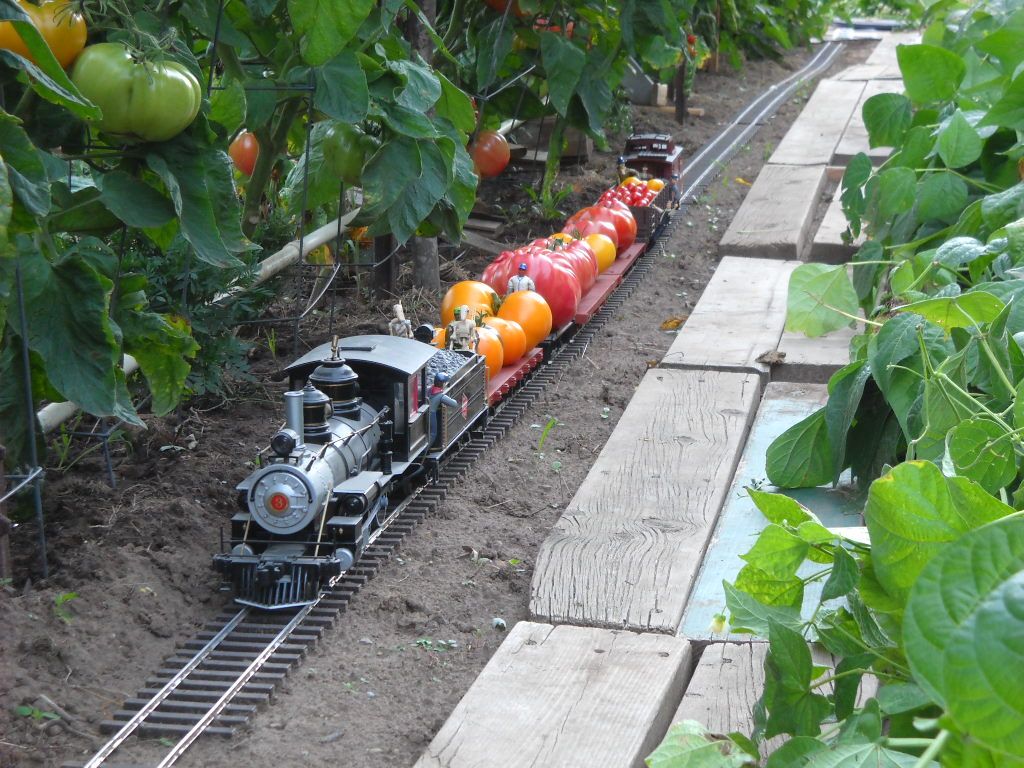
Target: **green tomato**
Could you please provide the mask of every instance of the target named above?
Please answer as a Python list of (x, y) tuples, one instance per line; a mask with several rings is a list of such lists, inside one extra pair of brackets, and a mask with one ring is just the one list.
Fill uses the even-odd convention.
[(360, 184), (362, 171), (367, 157), (375, 151), (378, 145), (376, 140), (362, 131), (358, 126), (339, 122), (331, 126), (322, 138), (322, 148), (325, 162), (329, 171), (339, 177), (345, 184), (356, 186)]
[(179, 134), (192, 123), (199, 111), (202, 100), (202, 89), (196, 77), (183, 66), (175, 61), (151, 62), (136, 61), (125, 46), (118, 43), (100, 43), (86, 48), (78, 58), (72, 72), (72, 81), (85, 96), (102, 110), (102, 118), (95, 126), (102, 132), (127, 142), (150, 142), (165, 141)]

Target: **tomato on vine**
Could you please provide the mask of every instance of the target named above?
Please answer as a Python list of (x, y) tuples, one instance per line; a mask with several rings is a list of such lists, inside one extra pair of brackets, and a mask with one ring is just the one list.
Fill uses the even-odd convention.
[(254, 134), (248, 131), (242, 131), (229, 146), (228, 153), (238, 170), (245, 176), (251, 176), (256, 164), (259, 154), (259, 144)]
[(347, 185), (358, 186), (361, 181), (362, 171), (367, 158), (376, 150), (377, 141), (362, 130), (358, 125), (335, 122), (323, 137), (322, 146), (326, 166)]
[(474, 165), (480, 177), (489, 178), (497, 176), (507, 167), (510, 160), (510, 149), (507, 141), (503, 135), (495, 131), (481, 131), (469, 148), (469, 152), (473, 160)]
[[(509, 0), (484, 0), (485, 4), (494, 10), (499, 13), (505, 13), (509, 5)], [(513, 0), (512, 4), (511, 13), (518, 18), (525, 18), (528, 14), (522, 11), (517, 0)]]
[(196, 77), (182, 65), (174, 61), (151, 62), (135, 59), (126, 47), (119, 43), (100, 43), (86, 48), (78, 58), (72, 71), (71, 79), (85, 97), (101, 108), (103, 116), (96, 126), (100, 131), (126, 142), (152, 142), (169, 140), (185, 130), (197, 116), (202, 102), (202, 89)]
[[(82, 15), (76, 11), (74, 4), (68, 0), (53, 0), (37, 6), (22, 0), (18, 0), (18, 4), (28, 16), (63, 68), (70, 66), (84, 49), (87, 37), (86, 23)], [(10, 21), (0, 22), (0, 49), (5, 49), (37, 64), (21, 37)]]

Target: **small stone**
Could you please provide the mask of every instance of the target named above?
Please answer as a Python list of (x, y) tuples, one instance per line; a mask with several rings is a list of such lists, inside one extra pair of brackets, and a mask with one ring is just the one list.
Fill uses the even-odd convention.
[(286, 724), (280, 721), (270, 722), (270, 728), (276, 730), (285, 730)]
[(371, 638), (367, 637), (361, 637), (358, 642), (361, 644), (366, 645), (371, 645), (373, 644), (373, 640)]
[(376, 693), (372, 691), (367, 691), (366, 693), (368, 698), (373, 699), (377, 697)]
[(321, 738), (320, 741), (322, 743), (332, 743), (340, 739), (343, 735), (343, 731), (339, 730), (331, 733)]
[(506, 621), (500, 617), (494, 617), (492, 620), (492, 627), (496, 630), (501, 631), (505, 631), (507, 627)]

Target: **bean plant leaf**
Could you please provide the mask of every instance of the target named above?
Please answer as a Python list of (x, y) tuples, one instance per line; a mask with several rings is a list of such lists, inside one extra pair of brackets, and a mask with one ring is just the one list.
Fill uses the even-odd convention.
[[(803, 764), (804, 768), (913, 768), (918, 764), (916, 756), (886, 748), (881, 744), (870, 742), (863, 742), (852, 744), (839, 744), (829, 750), (815, 753)], [(936, 768), (936, 764), (930, 760), (926, 768)]]
[(859, 309), (857, 294), (850, 281), (845, 265), (830, 266), (818, 263), (809, 263), (798, 266), (791, 275), (789, 287), (786, 326), (786, 330), (802, 332), (809, 337), (815, 337), (849, 326)]
[(813, 666), (807, 642), (801, 634), (785, 625), (772, 621), (769, 625), (769, 653), (765, 660), (765, 680), (764, 703), (768, 711), (768, 720), (765, 733), (766, 739), (785, 733), (801, 736), (816, 736), (820, 731), (820, 724), (831, 708), (827, 698), (810, 690), (810, 684), (813, 677)]
[(1024, 73), (1018, 72), (999, 100), (991, 107), (979, 124), (983, 126), (997, 126), (1014, 129), (1024, 123)]
[(913, 461), (900, 464), (870, 486), (865, 516), (872, 544), (872, 563), (879, 582), (889, 594), (901, 600), (905, 599), (918, 576), (929, 560), (951, 542), (980, 525), (1011, 513), (1012, 509), (991, 496), (975, 483), (964, 478), (948, 478), (931, 462)]
[(959, 296), (927, 299), (896, 308), (897, 312), (909, 312), (919, 315), (949, 331), (955, 328), (974, 328), (993, 321), (1005, 307), (1004, 302), (990, 293), (980, 291), (963, 294)]
[(791, 427), (772, 442), (766, 454), (766, 470), (769, 480), (775, 485), (781, 488), (815, 487), (832, 481), (834, 463), (826, 424), (825, 409), (822, 408)]
[(870, 97), (864, 103), (862, 109), (862, 117), (868, 133), (870, 148), (899, 146), (904, 136), (911, 126), (912, 120), (912, 106), (910, 101), (904, 94), (881, 93)]
[(809, 510), (794, 499), (783, 494), (761, 491), (754, 488), (747, 488), (747, 492), (757, 507), (768, 520), (775, 524), (795, 526), (805, 522), (818, 520)]
[(913, 102), (924, 103), (952, 99), (966, 71), (966, 66), (962, 58), (953, 52), (933, 45), (897, 45), (897, 59), (902, 75), (907, 94)]
[(877, 193), (871, 197), (875, 204), (878, 218), (883, 221), (889, 220), (911, 209), (916, 199), (916, 193), (917, 175), (912, 169), (901, 167), (893, 167), (882, 171), (877, 177)]
[(727, 608), (730, 614), (729, 622), (732, 632), (755, 634), (764, 637), (768, 636), (770, 622), (782, 624), (794, 629), (801, 625), (800, 608), (791, 606), (769, 606), (760, 602), (728, 582), (723, 580)]
[(1024, 519), (1018, 516), (997, 521), (970, 532), (944, 549), (924, 568), (909, 595), (904, 624), (904, 646), (915, 680), (944, 707), (958, 728), (994, 750), (1011, 755), (1024, 755), (1024, 608)]
[(999, 490), (1009, 485), (1017, 475), (1016, 460), (1013, 444), (1006, 431), (992, 420), (982, 417), (976, 417), (957, 424), (949, 433), (947, 439), (947, 452), (957, 473), (976, 482), (993, 495), (998, 494)]
[(917, 195), (917, 214), (924, 221), (931, 219), (950, 223), (955, 221), (967, 203), (968, 193), (967, 183), (951, 172), (942, 171), (926, 175), (919, 185)]
[(829, 380), (829, 398), (825, 408), (825, 418), (833, 463), (833, 481), (837, 480), (844, 467), (848, 432), (853, 424), (860, 405), (865, 386), (870, 377), (870, 368), (865, 360), (860, 360), (846, 366), (835, 373)]
[(856, 586), (859, 580), (859, 572), (856, 561), (845, 548), (838, 546), (834, 550), (832, 570), (823, 588), (821, 597), (822, 601), (838, 598), (846, 595)]
[(804, 540), (777, 524), (770, 524), (762, 530), (752, 549), (740, 558), (756, 566), (763, 571), (773, 576), (784, 577), (793, 576), (806, 557), (810, 546)]
[(983, 141), (976, 129), (967, 120), (961, 110), (957, 110), (946, 122), (940, 131), (937, 146), (939, 155), (947, 167), (952, 169), (964, 167), (971, 164), (981, 156)]
[(659, 747), (645, 759), (645, 765), (649, 768), (742, 768), (750, 763), (748, 759), (730, 740), (711, 735), (701, 723), (691, 720), (685, 720), (672, 725)]
[(785, 575), (766, 571), (753, 564), (747, 564), (737, 574), (734, 586), (763, 605), (773, 607), (790, 607), (799, 610), (803, 602), (804, 586), (802, 579), (793, 574)]
[(931, 698), (921, 687), (914, 683), (900, 682), (893, 682), (883, 686), (878, 690), (877, 697), (881, 711), (889, 715), (898, 714), (922, 708), (933, 703)]
[(340, 53), (353, 38), (376, 5), (372, 0), (288, 0), (288, 12), (296, 32), (302, 35), (300, 48), (304, 61), (313, 66), (323, 65)]

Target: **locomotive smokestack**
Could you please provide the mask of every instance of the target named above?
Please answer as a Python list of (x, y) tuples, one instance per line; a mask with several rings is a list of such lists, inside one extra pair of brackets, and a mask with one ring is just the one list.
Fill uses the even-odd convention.
[(292, 430), (301, 440), (304, 433), (303, 392), (299, 391), (291, 391), (284, 394), (285, 402), (285, 410), (286, 428)]

